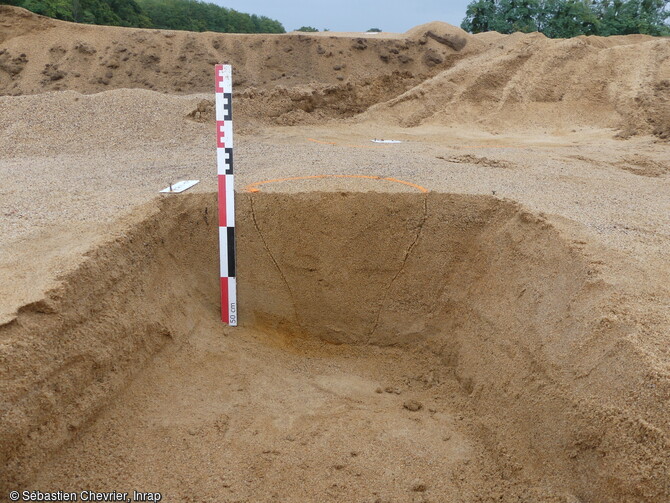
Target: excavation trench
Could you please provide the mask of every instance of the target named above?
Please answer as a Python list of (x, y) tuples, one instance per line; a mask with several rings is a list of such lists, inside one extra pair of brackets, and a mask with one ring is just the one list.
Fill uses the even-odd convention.
[[(150, 214), (113, 242), (96, 250), (44, 300), (21, 308), (16, 319), (0, 328), (4, 363), (0, 415), (0, 465), (6, 467), (1, 490), (10, 490), (29, 482), (44, 464), (89, 425), (162, 347), (181, 343), (197, 330), (219, 331), (222, 337), (235, 337), (235, 330), (249, 329), (298, 347), (302, 341), (317, 340), (330, 344), (404, 348), (432, 355), (440, 361), (440, 371), (453, 377), (474, 414), (472, 418), (494, 457), (504, 460), (507, 479), (555, 487), (583, 501), (660, 501), (667, 497), (667, 437), (659, 429), (612, 406), (622, 386), (592, 369), (615, 358), (620, 381), (635, 372), (636, 361), (617, 358), (625, 349), (612, 344), (622, 327), (611, 326), (603, 333), (601, 318), (609, 287), (595, 277), (584, 259), (547, 220), (512, 203), (491, 197), (439, 194), (319, 193), (291, 194), (240, 194), (237, 215), (239, 329), (226, 329), (219, 323), (216, 201), (214, 195), (195, 194), (164, 199), (150, 207)], [(594, 343), (588, 351), (579, 348), (586, 337)]]

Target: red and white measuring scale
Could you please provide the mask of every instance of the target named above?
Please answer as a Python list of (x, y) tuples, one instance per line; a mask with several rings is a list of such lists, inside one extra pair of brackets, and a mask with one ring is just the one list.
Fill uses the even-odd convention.
[(230, 65), (215, 65), (215, 92), (217, 160), (218, 180), (218, 199), (220, 262), (221, 307), (222, 321), (232, 326), (236, 326), (238, 321), (237, 312), (235, 259), (235, 216), (234, 193), (233, 142), (232, 102), (232, 73)]

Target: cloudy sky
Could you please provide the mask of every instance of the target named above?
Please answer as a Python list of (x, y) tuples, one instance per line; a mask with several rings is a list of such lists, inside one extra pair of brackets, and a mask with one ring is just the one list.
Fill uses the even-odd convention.
[(264, 15), (280, 21), (288, 32), (302, 26), (312, 26), (320, 30), (327, 29), (334, 31), (364, 31), (373, 27), (392, 32), (403, 32), (419, 24), (437, 20), (459, 25), (463, 19), (468, 0), (417, 0), (413, 2), (406, 0), (342, 0), (327, 2), (304, 0), (285, 0), (281, 1), (259, 0), (208, 0), (219, 5), (252, 14)]

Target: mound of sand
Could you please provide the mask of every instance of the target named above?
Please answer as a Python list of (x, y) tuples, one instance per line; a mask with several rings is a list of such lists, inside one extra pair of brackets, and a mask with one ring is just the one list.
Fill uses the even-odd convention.
[(670, 40), (637, 35), (604, 38), (588, 37), (554, 41), (538, 34), (501, 35), (496, 33), (472, 35), (446, 23), (434, 22), (416, 27), (403, 34), (370, 35), (337, 33), (266, 35), (241, 35), (97, 27), (50, 20), (15, 7), (0, 6), (4, 21), (0, 44), (0, 93), (14, 95), (38, 93), (51, 90), (74, 90), (85, 93), (121, 88), (143, 88), (168, 93), (211, 93), (211, 66), (221, 62), (234, 64), (234, 80), (248, 117), (256, 121), (284, 125), (303, 123), (317, 124), (336, 118), (348, 118), (371, 109), (364, 117), (411, 127), (428, 121), (441, 124), (471, 124), (494, 131), (512, 128), (559, 130), (581, 125), (620, 129), (619, 136), (626, 138), (638, 133), (652, 133), (664, 139), (670, 135)]
[[(665, 412), (652, 406), (669, 381), (655, 373), (654, 387), (620, 388), (623, 383), (649, 382), (651, 367), (644, 354), (631, 352), (626, 333), (629, 325), (612, 314), (613, 287), (603, 282), (584, 256), (545, 220), (513, 204), (490, 197), (445, 195), (312, 193), (299, 195), (261, 194), (240, 198), (238, 229), (240, 330), (253, 330), (297, 347), (307, 339), (367, 346), (406, 348), (419, 363), (426, 353), (438, 357), (441, 374), (459, 383), (464, 410), (497, 457), (498, 476), (547, 496), (557, 489), (585, 501), (663, 501), (670, 496), (665, 476), (670, 465)], [(163, 200), (161, 206), (142, 209), (142, 218), (117, 239), (90, 254), (88, 260), (42, 300), (22, 307), (15, 320), (1, 327), (3, 368), (0, 460), (5, 468), (1, 489), (7, 490), (25, 482), (50, 454), (59, 450), (89, 422), (140, 365), (166, 343), (182, 344), (196, 331), (224, 329), (218, 322), (215, 196), (207, 194)], [(69, 463), (57, 463), (55, 469), (75, 482), (83, 469), (99, 477), (95, 464), (68, 471)], [(137, 464), (145, 477), (168, 461), (154, 452), (151, 462)], [(174, 500), (186, 496), (175, 489)], [(606, 377), (616, 374), (617, 384)]]
[(14, 7), (0, 6), (0, 16), (3, 20), (3, 32), (0, 39), (0, 94), (29, 94), (52, 90), (74, 89), (86, 93), (118, 88), (142, 88), (171, 93), (210, 92), (212, 87), (212, 65), (220, 62), (234, 65), (234, 82), (240, 88), (304, 85), (309, 83), (337, 85), (345, 81), (356, 83), (373, 80), (399, 72), (427, 76), (448, 65), (457, 53), (454, 49), (434, 41), (428, 43), (434, 56), (429, 61), (424, 58), (425, 44), (410, 38), (380, 39), (358, 35), (354, 38), (333, 35), (319, 36), (302, 33), (279, 35), (250, 35), (131, 29), (82, 25), (51, 20)]
[(488, 49), (472, 56), (396, 98), (372, 108), (365, 118), (390, 121), (408, 127), (424, 123), (477, 125), (495, 131), (535, 128), (552, 131), (583, 125), (621, 129), (624, 136), (650, 132), (666, 138), (670, 127), (670, 40), (643, 36), (612, 37), (608, 38), (584, 37), (562, 40), (551, 40), (540, 34), (515, 35), (487, 37)]
[(410, 39), (425, 45), (431, 40), (451, 48), (456, 51), (463, 51), (466, 47), (470, 50), (481, 45), (480, 41), (472, 35), (459, 28), (444, 22), (436, 21), (414, 27), (406, 32), (405, 36)]

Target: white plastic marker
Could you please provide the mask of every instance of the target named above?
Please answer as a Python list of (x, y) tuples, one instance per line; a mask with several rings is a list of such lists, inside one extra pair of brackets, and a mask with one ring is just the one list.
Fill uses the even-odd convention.
[(217, 156), (220, 264), (221, 312), (223, 322), (233, 326), (237, 326), (236, 274), (235, 265), (235, 217), (234, 194), (233, 143), (232, 100), (232, 73), (230, 65), (215, 65), (216, 130)]
[(390, 140), (378, 139), (374, 139), (370, 141), (376, 143), (389, 143), (394, 144), (401, 143), (401, 141), (397, 140)]
[(184, 180), (178, 182), (174, 184), (170, 184), (170, 186), (160, 191), (162, 193), (179, 193), (184, 191), (190, 188), (199, 182), (199, 180)]

